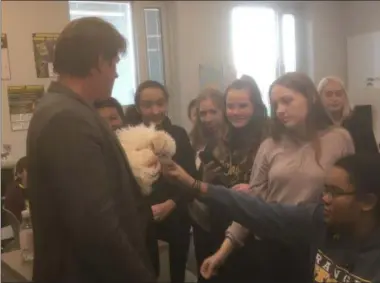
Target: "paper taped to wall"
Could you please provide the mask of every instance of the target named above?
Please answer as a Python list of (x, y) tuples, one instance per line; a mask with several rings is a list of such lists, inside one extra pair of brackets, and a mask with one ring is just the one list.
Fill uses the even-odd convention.
[(34, 111), (35, 107), (39, 100), (43, 96), (44, 90), (44, 85), (22, 85), (20, 86), (8, 86), (8, 98), (10, 114), (10, 119), (11, 127), (12, 131), (16, 131), (27, 130)]
[(2, 66), (2, 80), (10, 80), (11, 77), (9, 59), (9, 53), (7, 35), (3, 33), (2, 32), (1, 39), (1, 48), (2, 56), (1, 54)]

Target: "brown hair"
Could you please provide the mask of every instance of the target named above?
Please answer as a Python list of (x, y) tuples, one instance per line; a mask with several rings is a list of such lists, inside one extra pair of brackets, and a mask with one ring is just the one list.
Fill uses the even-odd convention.
[(142, 123), (143, 122), (141, 116), (136, 107), (134, 104), (129, 104), (131, 105), (127, 105), (125, 109), (125, 113), (126, 125), (131, 126), (135, 126)]
[(16, 180), (19, 180), (19, 174), (22, 174), (25, 169), (27, 172), (27, 157), (25, 156), (21, 158), (17, 161), (14, 171), (14, 176)]
[(167, 90), (165, 86), (162, 84), (156, 81), (150, 80), (146, 80), (139, 85), (136, 91), (134, 99), (136, 107), (138, 108), (139, 106), (141, 95), (142, 91), (148, 88), (156, 88), (161, 90), (162, 91), (165, 98), (167, 100), (169, 99), (169, 95)]
[[(320, 142), (318, 136), (318, 132), (328, 128), (331, 124), (330, 120), (322, 104), (315, 85), (309, 76), (303, 73), (297, 72), (291, 72), (283, 75), (276, 79), (269, 88), (269, 93), (270, 95), (274, 86), (279, 85), (299, 93), (306, 98), (308, 107), (308, 113), (306, 119), (307, 138), (312, 141), (316, 154), (316, 160), (318, 164), (321, 156)], [(271, 107), (271, 117), (272, 122), (270, 132), (271, 137), (276, 141), (280, 140), (281, 136), (285, 134), (289, 135), (289, 133), (284, 125), (277, 119), (275, 107)]]
[(202, 123), (200, 119), (199, 112), (199, 107), (201, 102), (205, 100), (210, 99), (219, 110), (224, 114), (225, 110), (225, 104), (224, 100), (223, 93), (216, 89), (212, 88), (205, 88), (199, 95), (195, 100), (195, 105), (194, 105), (197, 109), (196, 121), (194, 126), (192, 130), (189, 135), (192, 145), (195, 150), (198, 150), (207, 143), (208, 136)]
[(191, 119), (191, 114), (192, 108), (193, 110), (196, 106), (197, 108), (197, 99), (195, 98), (191, 100), (188, 105), (187, 114), (189, 119)]
[(71, 21), (64, 29), (59, 36), (55, 47), (53, 67), (54, 65), (54, 71), (60, 75), (69, 75), (79, 77), (85, 77), (89, 75), (90, 71), (98, 66), (99, 57), (110, 62), (119, 55), (125, 53), (126, 49), (126, 40), (117, 30), (113, 25), (97, 17), (86, 17)]
[(119, 101), (117, 100), (113, 97), (109, 97), (108, 99), (102, 100), (98, 100), (94, 102), (94, 106), (96, 109), (109, 108), (115, 108), (124, 124), (125, 124), (126, 120), (123, 108)]
[(233, 127), (226, 118), (228, 129), (226, 139), (233, 148), (239, 148), (243, 146), (254, 144), (254, 150), (259, 146), (262, 140), (266, 134), (268, 117), (267, 109), (262, 99), (261, 92), (255, 80), (251, 77), (245, 75), (245, 76), (232, 82), (227, 88), (225, 92), (225, 103), (227, 99), (228, 92), (233, 89), (238, 90), (247, 90), (249, 94), (249, 98), (254, 107), (254, 112), (252, 117), (248, 125), (249, 129), (242, 131)]

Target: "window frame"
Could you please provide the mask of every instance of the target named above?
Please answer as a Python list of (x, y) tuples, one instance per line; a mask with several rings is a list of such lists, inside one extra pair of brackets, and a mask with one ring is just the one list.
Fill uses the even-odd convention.
[(164, 80), (165, 84), (169, 84), (171, 81), (171, 74), (168, 61), (169, 63), (170, 46), (168, 28), (168, 3), (164, 1), (131, 1), (133, 23), (135, 30), (134, 34), (135, 38), (134, 42), (136, 46), (135, 47), (138, 65), (138, 76), (139, 82), (141, 82), (149, 79), (148, 55), (147, 46), (147, 40), (144, 9), (160, 9), (161, 31), (161, 41), (163, 56), (163, 62)]

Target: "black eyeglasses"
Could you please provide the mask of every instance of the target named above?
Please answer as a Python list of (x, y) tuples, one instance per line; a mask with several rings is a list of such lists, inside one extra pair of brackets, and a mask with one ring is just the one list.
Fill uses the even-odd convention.
[(325, 185), (325, 188), (323, 192), (322, 193), (323, 196), (326, 196), (330, 198), (335, 198), (340, 196), (344, 196), (355, 195), (356, 193), (356, 191), (347, 192), (342, 189), (338, 187)]

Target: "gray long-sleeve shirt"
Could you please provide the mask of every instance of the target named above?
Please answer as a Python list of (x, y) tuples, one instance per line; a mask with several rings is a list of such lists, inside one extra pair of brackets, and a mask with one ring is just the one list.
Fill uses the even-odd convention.
[[(286, 204), (296, 204), (307, 202), (316, 201), (320, 196), (323, 188), (326, 171), (330, 169), (339, 158), (354, 153), (354, 146), (350, 135), (345, 129), (338, 127), (332, 127), (320, 133), (319, 137), (320, 155), (319, 160), (315, 153), (316, 143), (311, 142), (297, 143), (285, 136), (277, 143), (271, 138), (266, 139), (261, 145), (255, 159), (250, 180), (251, 190), (252, 195), (259, 196), (267, 202), (276, 202)], [(234, 221), (231, 226), (227, 229), (226, 234), (231, 240), (242, 246), (249, 231)]]

